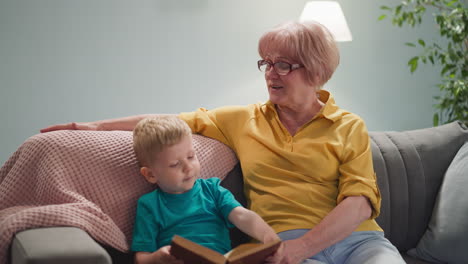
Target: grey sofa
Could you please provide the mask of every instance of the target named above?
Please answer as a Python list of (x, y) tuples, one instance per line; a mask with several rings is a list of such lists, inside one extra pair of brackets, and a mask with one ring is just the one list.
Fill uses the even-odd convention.
[[(374, 166), (382, 196), (382, 204), (381, 213), (377, 221), (385, 231), (386, 237), (401, 251), (407, 263), (428, 263), (408, 256), (405, 252), (411, 248), (415, 248), (428, 226), (439, 189), (443, 180), (445, 172), (459, 149), (468, 139), (468, 131), (461, 123), (456, 122), (437, 127), (403, 132), (370, 132)], [(83, 230), (73, 227), (51, 227), (27, 230), (17, 233), (13, 240), (10, 251), (10, 259), (12, 264), (35, 263), (132, 263), (132, 255), (128, 253), (123, 253), (104, 245), (98, 243)], [(246, 203), (242, 191), (242, 177), (239, 164), (228, 175), (223, 182), (224, 186), (230, 189), (241, 202)], [(232, 231), (233, 244), (241, 243), (247, 239), (237, 230)]]

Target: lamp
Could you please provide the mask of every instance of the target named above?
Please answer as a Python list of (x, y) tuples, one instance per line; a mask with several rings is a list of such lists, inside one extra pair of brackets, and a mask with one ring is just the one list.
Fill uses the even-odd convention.
[(313, 20), (318, 22), (327, 27), (334, 37), (336, 41), (342, 42), (347, 41), (351, 41), (352, 39), (351, 33), (346, 22), (346, 19), (338, 2), (332, 1), (311, 1), (306, 3), (299, 20), (302, 21)]

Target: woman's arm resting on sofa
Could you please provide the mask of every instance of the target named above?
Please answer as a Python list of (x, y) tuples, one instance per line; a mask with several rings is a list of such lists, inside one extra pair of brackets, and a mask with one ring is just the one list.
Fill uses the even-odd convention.
[(159, 114), (147, 114), (143, 115), (139, 115), (127, 117), (111, 119), (95, 121), (91, 122), (74, 122), (54, 125), (41, 129), (40, 132), (42, 133), (59, 130), (93, 130), (108, 131), (115, 130), (132, 131), (138, 122), (144, 118), (154, 116)]

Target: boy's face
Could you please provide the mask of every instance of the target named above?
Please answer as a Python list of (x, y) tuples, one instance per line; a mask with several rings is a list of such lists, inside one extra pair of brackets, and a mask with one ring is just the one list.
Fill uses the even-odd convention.
[(193, 187), (195, 180), (199, 177), (200, 171), (200, 165), (193, 147), (192, 140), (192, 135), (188, 136), (185, 136), (177, 143), (173, 145), (165, 147), (162, 151), (157, 154), (152, 164), (148, 167), (141, 168), (141, 172), (149, 182), (158, 184), (159, 188), (166, 193), (179, 194), (189, 191)]

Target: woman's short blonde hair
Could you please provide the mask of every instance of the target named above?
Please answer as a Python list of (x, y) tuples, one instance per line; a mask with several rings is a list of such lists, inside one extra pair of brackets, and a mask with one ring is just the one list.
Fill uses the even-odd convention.
[(168, 115), (166, 116), (158, 116), (145, 118), (138, 123), (133, 131), (133, 147), (140, 166), (149, 166), (154, 160), (157, 153), (161, 152), (164, 148), (180, 142), (184, 136), (188, 136), (191, 135), (191, 129), (184, 121), (173, 115)]
[(271, 53), (276, 52), (291, 59), (296, 63), (303, 64), (307, 72), (306, 80), (319, 89), (331, 78), (339, 63), (340, 57), (338, 48), (332, 35), (325, 26), (317, 22), (311, 21), (306, 22), (287, 22), (279, 25), (263, 34), (259, 41), (258, 50), (260, 56), (264, 59)]

